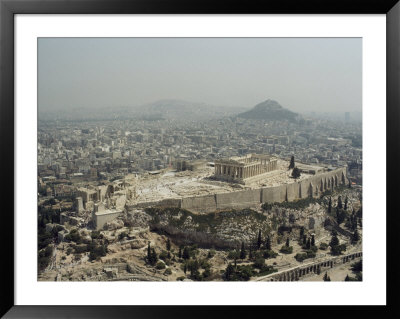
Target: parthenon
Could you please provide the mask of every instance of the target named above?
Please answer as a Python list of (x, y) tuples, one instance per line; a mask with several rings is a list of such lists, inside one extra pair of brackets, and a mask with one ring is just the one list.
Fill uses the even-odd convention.
[(257, 154), (249, 154), (242, 157), (234, 157), (227, 159), (221, 159), (215, 161), (215, 177), (218, 179), (231, 182), (240, 183), (244, 184), (246, 179), (252, 178), (277, 169), (277, 158), (267, 155)]

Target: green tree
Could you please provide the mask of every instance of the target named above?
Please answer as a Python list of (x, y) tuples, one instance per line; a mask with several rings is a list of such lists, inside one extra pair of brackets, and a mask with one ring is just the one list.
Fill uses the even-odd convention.
[(184, 247), (183, 254), (182, 253), (182, 258), (186, 260), (190, 258), (190, 252), (188, 247)]
[(290, 246), (289, 240), (289, 236), (286, 240), (286, 245), (285, 243), (286, 247), (288, 247)]
[(254, 266), (256, 268), (261, 269), (265, 264), (265, 259), (261, 257), (260, 257), (258, 258), (254, 261), (253, 267)]
[(163, 260), (164, 261), (165, 261), (171, 257), (168, 257), (168, 252), (163, 250), (159, 255), (159, 259)]
[(297, 167), (294, 167), (292, 173), (292, 177), (296, 179), (300, 177), (301, 176), (300, 171)]
[(267, 250), (271, 250), (271, 241), (270, 236), (267, 236), (266, 243), (266, 248)]
[(346, 250), (346, 245), (344, 244), (339, 244), (341, 245), (332, 246), (331, 249), (331, 254), (336, 256), (341, 254), (342, 252)]
[(311, 238), (311, 246), (315, 246), (315, 238), (314, 233)]
[(274, 258), (278, 255), (277, 254), (275, 251), (271, 250), (265, 250), (263, 253), (263, 257), (267, 259), (268, 258)]
[(328, 204), (328, 214), (331, 214), (332, 210), (332, 200), (330, 196)]
[(293, 248), (294, 247), (290, 246), (283, 245), (280, 250), (281, 253), (287, 254), (291, 254), (293, 252)]
[(347, 274), (344, 281), (350, 281), (350, 278), (348, 274)]
[(150, 242), (148, 242), (147, 255), (147, 260), (150, 260), (151, 250)]
[(168, 238), (166, 243), (166, 247), (167, 251), (170, 251), (171, 247), (171, 243), (169, 238)]
[(331, 281), (330, 277), (328, 276), (327, 271), (323, 277), (323, 280), (326, 281)]
[(225, 280), (230, 281), (232, 278), (232, 276), (234, 272), (234, 268), (231, 263), (229, 263), (225, 271), (224, 278), (225, 276)]
[(185, 246), (185, 248), (183, 248), (182, 258), (186, 260), (190, 258), (190, 253), (189, 248)]
[(214, 249), (212, 249), (208, 251), (207, 258), (209, 259), (215, 256), (216, 252)]
[(340, 195), (338, 198), (337, 208), (342, 209), (343, 208), (342, 199)]
[(292, 154), (290, 162), (289, 169), (293, 169), (295, 166), (295, 162), (294, 157)]
[(157, 261), (156, 268), (156, 269), (160, 269), (158, 270), (164, 269), (166, 268), (165, 263), (161, 261), (159, 261), (158, 263)]
[(246, 254), (244, 242), (242, 242), (240, 254), (240, 259), (244, 259), (246, 258)]
[(335, 246), (339, 245), (339, 240), (337, 236), (338, 235), (333, 235), (335, 236), (332, 236), (329, 246), (331, 247), (335, 247)]
[(151, 250), (150, 254), (148, 258), (148, 263), (153, 266), (156, 265), (157, 261), (158, 261), (158, 257), (156, 253), (154, 248), (151, 248)]
[(179, 247), (178, 256), (180, 258), (182, 258), (182, 246)]
[(354, 209), (353, 209), (352, 213), (350, 217), (350, 226), (351, 230), (353, 230), (354, 231), (357, 227), (357, 217), (356, 217)]
[(326, 250), (328, 248), (328, 244), (327, 244), (323, 242), (324, 243), (321, 243), (319, 248), (322, 250)]
[(190, 275), (193, 276), (195, 275), (196, 271), (198, 271), (199, 267), (199, 263), (196, 258), (195, 260), (191, 260), (187, 263), (189, 271), (190, 271)]
[(352, 237), (352, 241), (353, 243), (357, 243), (359, 241), (360, 237), (358, 232), (357, 229), (356, 229), (353, 234)]
[(309, 237), (307, 240), (306, 247), (306, 249), (310, 249), (311, 247), (311, 241)]
[(304, 235), (304, 228), (305, 227), (301, 226), (300, 231), (300, 239), (301, 241)]
[(351, 265), (351, 268), (353, 272), (360, 272), (362, 271), (363, 265), (362, 260), (361, 260), (357, 262), (356, 262)]
[(257, 242), (257, 248), (260, 249), (262, 243), (261, 230), (260, 228), (258, 235)]
[(347, 216), (345, 211), (343, 209), (339, 209), (337, 206), (336, 211), (337, 218), (336, 216), (337, 222), (339, 225), (343, 223), (345, 221), (346, 217)]
[(344, 210), (347, 210), (348, 206), (348, 196), (345, 197), (344, 206)]

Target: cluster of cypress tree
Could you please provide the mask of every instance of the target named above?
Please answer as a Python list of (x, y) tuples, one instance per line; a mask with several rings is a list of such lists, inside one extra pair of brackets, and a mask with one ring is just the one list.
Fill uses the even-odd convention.
[(331, 247), (331, 251), (332, 255), (339, 255), (344, 251), (346, 250), (346, 245), (344, 244), (340, 244), (339, 240), (337, 236), (337, 232), (333, 230), (332, 233), (331, 242), (330, 240), (329, 246)]
[(150, 265), (155, 266), (158, 260), (158, 256), (156, 252), (155, 253), (155, 249), (150, 246), (150, 242), (148, 243), (147, 256), (147, 261)]
[(328, 276), (327, 272), (326, 272), (323, 277), (323, 280), (326, 281), (331, 281), (330, 277)]

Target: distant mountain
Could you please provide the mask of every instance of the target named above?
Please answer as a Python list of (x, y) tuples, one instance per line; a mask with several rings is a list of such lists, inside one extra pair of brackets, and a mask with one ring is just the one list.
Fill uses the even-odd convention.
[(204, 103), (192, 102), (170, 99), (172, 100), (161, 100), (148, 104), (135, 107), (132, 110), (136, 115), (145, 118), (156, 116), (165, 119), (192, 120), (206, 120), (225, 117), (235, 115), (244, 110), (244, 108), (223, 106), (219, 106), (209, 105)]
[(169, 99), (170, 100), (160, 100), (152, 103), (136, 106), (115, 106), (96, 108), (72, 108), (60, 110), (45, 110), (39, 109), (39, 119), (44, 120), (51, 120), (56, 119), (76, 121), (99, 120), (111, 120), (138, 119), (147, 121), (168, 120), (201, 121), (205, 120), (218, 119), (231, 116), (235, 116), (239, 113), (244, 111), (246, 108), (234, 106), (220, 106), (210, 105), (203, 103)]
[(294, 121), (299, 118), (298, 114), (284, 108), (276, 101), (269, 99), (265, 101), (258, 104), (248, 111), (240, 114), (237, 116), (246, 119), (257, 119), (271, 121), (282, 121), (286, 120), (290, 121)]

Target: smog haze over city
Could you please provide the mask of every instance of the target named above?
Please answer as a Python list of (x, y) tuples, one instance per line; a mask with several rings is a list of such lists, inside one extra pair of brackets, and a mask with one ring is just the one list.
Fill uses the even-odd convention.
[(132, 107), (168, 99), (205, 103), (206, 105), (249, 108), (268, 98), (276, 100), (298, 113), (309, 112), (361, 112), (361, 94), (362, 40), (358, 38), (41, 38), (39, 42), (39, 110), (53, 111), (74, 108), (109, 108), (125, 106)]
[(38, 43), (38, 253), (38, 281), (362, 281), (362, 71), (362, 40), (358, 38), (39, 38)]

